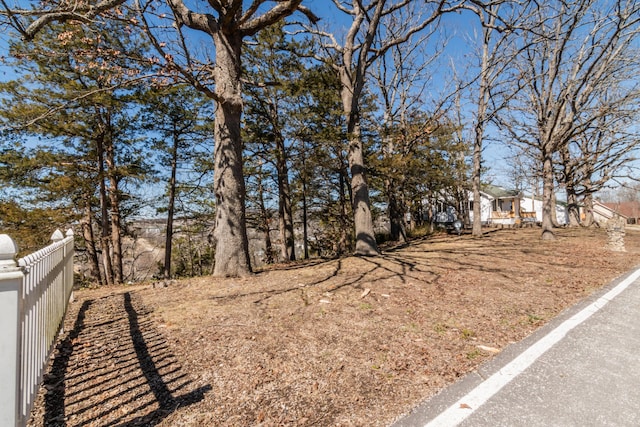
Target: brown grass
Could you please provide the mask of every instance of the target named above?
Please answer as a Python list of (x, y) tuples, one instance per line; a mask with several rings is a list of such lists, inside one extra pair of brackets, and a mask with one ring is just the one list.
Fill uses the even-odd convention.
[(639, 264), (640, 231), (629, 230), (626, 237), (627, 252), (607, 251), (604, 230), (560, 229), (556, 241), (541, 241), (539, 230), (521, 229), (517, 230), (493, 230), (481, 239), (443, 235), (413, 242), (405, 247), (387, 250), (380, 257), (356, 257), (275, 267), (243, 279), (216, 279), (208, 277), (181, 281), (164, 288), (141, 286), (79, 291), (67, 318), (67, 333), (62, 339), (29, 425), (59, 425), (274, 426), (280, 425), (323, 426), (386, 426), (412, 407), (470, 371), (513, 342), (519, 341), (563, 310)]

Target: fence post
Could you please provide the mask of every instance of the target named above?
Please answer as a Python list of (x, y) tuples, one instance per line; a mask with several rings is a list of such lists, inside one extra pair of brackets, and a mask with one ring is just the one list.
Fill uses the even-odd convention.
[(67, 238), (71, 238), (69, 244), (65, 248), (64, 256), (67, 261), (67, 264), (64, 269), (65, 273), (65, 294), (67, 299), (66, 303), (73, 302), (74, 300), (73, 290), (74, 276), (74, 267), (73, 263), (75, 254), (74, 245), (74, 232), (70, 227), (65, 234)]
[(17, 245), (10, 236), (3, 233), (0, 237), (0, 326), (2, 330), (0, 337), (0, 394), (0, 426), (17, 426), (22, 424), (20, 413), (19, 402), (21, 394), (20, 387), (21, 327), (21, 295), (24, 276), (16, 261), (16, 255), (18, 251)]
[(64, 239), (64, 235), (62, 233), (59, 229), (56, 229), (52, 235), (51, 237), (51, 241), (54, 243), (55, 243)]

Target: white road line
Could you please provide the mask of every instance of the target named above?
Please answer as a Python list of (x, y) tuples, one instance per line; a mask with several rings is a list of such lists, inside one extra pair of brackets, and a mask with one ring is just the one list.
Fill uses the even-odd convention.
[(571, 330), (582, 323), (602, 308), (610, 301), (627, 288), (640, 277), (640, 267), (611, 290), (554, 329), (497, 372), (491, 376), (428, 423), (423, 427), (450, 427), (457, 426), (513, 379), (531, 365), (543, 354), (559, 341)]

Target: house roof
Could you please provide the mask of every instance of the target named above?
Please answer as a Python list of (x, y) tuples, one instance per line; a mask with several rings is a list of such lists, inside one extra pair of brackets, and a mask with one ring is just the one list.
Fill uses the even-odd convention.
[(627, 217), (616, 210), (598, 201), (594, 201), (593, 206), (593, 212), (598, 214), (607, 219), (613, 218), (616, 214), (626, 219)]
[(606, 203), (600, 203), (615, 212), (625, 217), (630, 218), (640, 218), (640, 202), (636, 201), (630, 201), (628, 202)]
[(488, 184), (483, 184), (480, 190), (495, 199), (504, 199), (520, 197), (521, 195), (520, 191), (516, 190), (508, 190), (502, 187), (497, 186)]

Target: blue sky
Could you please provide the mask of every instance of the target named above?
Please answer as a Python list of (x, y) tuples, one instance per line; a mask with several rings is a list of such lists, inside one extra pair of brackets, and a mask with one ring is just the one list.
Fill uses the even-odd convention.
[[(442, 35), (448, 38), (447, 48), (437, 67), (432, 70), (432, 92), (437, 98), (438, 92), (450, 82), (452, 74), (450, 64), (455, 64), (459, 72), (463, 71), (473, 49), (474, 29), (478, 29), (478, 22), (476, 17), (469, 13), (453, 13), (442, 17)], [(336, 11), (332, 3), (328, 1), (313, 1), (308, 4), (322, 19), (321, 24), (333, 28), (341, 26), (346, 30), (350, 22), (343, 13)], [(511, 153), (505, 153), (503, 148), (493, 143), (488, 143), (485, 151), (487, 164), (493, 169), (489, 172), (499, 178), (503, 173), (502, 168), (507, 162), (500, 159)], [(0, 62), (0, 80), (6, 80), (14, 78), (15, 74), (11, 68)], [(0, 56), (5, 56), (7, 53), (9, 34), (1, 34), (0, 39)], [(469, 122), (474, 110), (473, 104), (467, 104), (462, 107)], [(508, 186), (508, 183), (502, 180), (496, 183)], [(207, 44), (210, 40), (203, 40)]]

